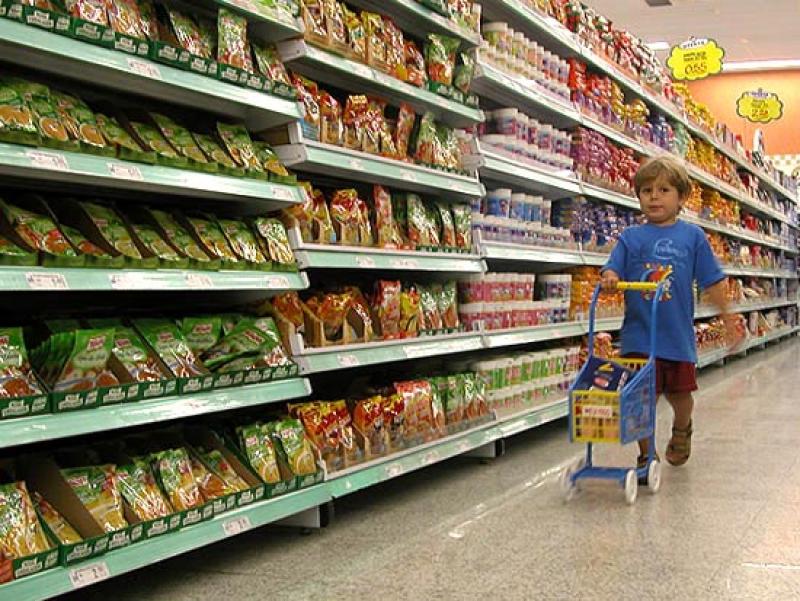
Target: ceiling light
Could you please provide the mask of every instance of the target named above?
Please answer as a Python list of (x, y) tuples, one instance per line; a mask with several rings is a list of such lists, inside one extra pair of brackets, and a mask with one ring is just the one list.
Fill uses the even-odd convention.
[(779, 60), (764, 60), (742, 61), (725, 62), (723, 65), (723, 72), (743, 72), (762, 71), (792, 69), (800, 69), (800, 59), (781, 59)]
[(645, 0), (645, 3), (652, 7), (654, 7), (671, 6), (672, 4), (671, 0)]
[(668, 42), (664, 41), (658, 41), (656, 42), (645, 43), (647, 47), (654, 51), (663, 51), (668, 50), (672, 47)]

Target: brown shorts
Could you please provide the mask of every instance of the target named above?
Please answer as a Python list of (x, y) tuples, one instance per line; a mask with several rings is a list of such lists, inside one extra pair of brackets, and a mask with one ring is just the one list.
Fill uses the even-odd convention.
[[(698, 389), (696, 377), (696, 367), (695, 363), (668, 360), (664, 359), (656, 359), (656, 391), (659, 395), (663, 393), (687, 393), (692, 392)], [(633, 358), (647, 358), (647, 356), (639, 353), (632, 353), (626, 356)]]

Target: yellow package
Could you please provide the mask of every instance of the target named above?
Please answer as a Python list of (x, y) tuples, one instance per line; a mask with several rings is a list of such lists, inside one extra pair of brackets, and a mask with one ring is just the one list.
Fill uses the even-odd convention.
[(52, 548), (37, 515), (31, 498), (24, 482), (16, 482), (10, 484), (0, 485), (0, 551), (8, 558), (19, 558), (43, 552)]
[(57, 510), (38, 493), (33, 493), (33, 499), (34, 503), (42, 519), (47, 525), (62, 545), (75, 544), (81, 542), (82, 538), (66, 519), (57, 512)]
[(103, 465), (87, 467), (66, 469), (61, 471), (64, 478), (72, 488), (82, 503), (88, 510), (99, 525), (107, 532), (113, 532), (126, 528), (128, 524), (123, 515), (122, 499), (117, 484), (115, 465)]

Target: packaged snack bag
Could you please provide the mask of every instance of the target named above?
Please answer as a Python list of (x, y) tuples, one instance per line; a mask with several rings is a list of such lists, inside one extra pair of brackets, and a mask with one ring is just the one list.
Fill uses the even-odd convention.
[(358, 243), (362, 246), (373, 246), (375, 242), (372, 230), (372, 225), (370, 217), (369, 207), (365, 201), (359, 197), (356, 198), (356, 203), (358, 231)]
[(290, 266), (295, 264), (295, 258), (290, 245), (284, 225), (278, 220), (274, 218), (259, 217), (253, 220), (254, 229), (261, 238), (265, 248), (267, 257), (274, 263), (284, 266)]
[(316, 239), (324, 243), (331, 243), (336, 241), (336, 236), (329, 210), (327, 201), (321, 191), (314, 189), (312, 198), (313, 224), (317, 235)]
[(215, 162), (228, 170), (235, 170), (239, 168), (228, 153), (212, 136), (194, 133), (192, 134), (195, 141), (209, 161)]
[[(114, 340), (114, 329), (90, 329), (88, 330), (77, 330), (52, 336), (50, 340), (55, 352), (50, 356), (59, 358), (53, 360), (53, 373), (56, 377), (51, 386), (55, 392), (75, 392), (119, 385), (119, 381), (107, 366), (111, 356)], [(54, 347), (61, 344), (61, 350), (67, 350), (66, 360), (62, 361), (63, 353)]]
[(145, 39), (146, 35), (144, 31), (142, 16), (136, 0), (114, 0), (107, 3), (108, 16), (110, 25), (116, 32), (139, 39)]
[(352, 11), (345, 5), (343, 5), (343, 12), (351, 51), (359, 61), (363, 61), (367, 60), (367, 43), (366, 39), (365, 26), (363, 22), (363, 15), (360, 17)]
[[(97, 124), (107, 144), (117, 150), (117, 156), (134, 160), (140, 160), (148, 162), (155, 162), (155, 156), (153, 151), (145, 151), (142, 147), (119, 123), (115, 118), (106, 116), (101, 114), (96, 114), (96, 120)], [(131, 154), (124, 154), (126, 150)]]
[(128, 524), (124, 517), (121, 497), (117, 484), (116, 465), (107, 465), (62, 469), (61, 474), (84, 506), (105, 532), (113, 532), (126, 528)]
[(200, 164), (206, 164), (208, 161), (204, 153), (196, 143), (190, 131), (184, 127), (176, 123), (171, 119), (164, 115), (153, 113), (151, 117), (158, 127), (161, 133), (164, 137), (180, 155)]
[(151, 209), (150, 214), (161, 229), (167, 240), (176, 248), (191, 259), (203, 263), (207, 263), (211, 261), (210, 256), (195, 241), (192, 237), (177, 221), (173, 216), (166, 212), (161, 210)]
[(15, 398), (43, 394), (40, 386), (31, 370), (31, 366), (28, 360), (22, 328), (5, 328), (0, 330), (0, 398)]
[(456, 374), (443, 377), (446, 394), (446, 410), (448, 423), (456, 423), (465, 419), (466, 413), (466, 405), (464, 401), (464, 379), (459, 375)]
[(389, 193), (383, 186), (375, 185), (373, 188), (373, 201), (375, 217), (375, 230), (377, 234), (377, 246), (384, 248), (403, 248), (404, 242), (401, 233), (395, 220), (391, 197)]
[(266, 45), (254, 42), (252, 46), (255, 57), (258, 70), (264, 77), (274, 82), (280, 82), (290, 87), (292, 84), (291, 80), (277, 50), (274, 45)]
[(440, 246), (440, 242), (438, 228), (436, 224), (433, 212), (429, 210), (420, 197), (415, 194), (408, 194), (406, 203), (408, 235), (410, 243), (416, 247), (436, 247)]
[(134, 324), (144, 338), (170, 370), (175, 377), (184, 378), (202, 375), (206, 372), (201, 368), (201, 364), (176, 326), (166, 319), (150, 318), (152, 319), (136, 319)]
[(218, 317), (206, 316), (208, 317), (186, 317), (181, 320), (181, 331), (191, 350), (198, 356), (218, 343), (222, 335), (222, 320)]
[(466, 415), (467, 419), (475, 419), (481, 416), (481, 404), (478, 392), (477, 379), (476, 374), (471, 373), (462, 374), (463, 378), (464, 398)]
[(292, 473), (296, 475), (306, 475), (315, 474), (317, 467), (313, 451), (304, 431), (302, 424), (296, 419), (288, 418), (272, 424), (272, 430), (273, 439), (278, 441), (282, 449)]
[(107, 27), (109, 24), (107, 11), (108, 7), (106, 0), (66, 0), (65, 5), (71, 16), (100, 25)]
[(271, 299), (272, 306), (279, 315), (289, 321), (297, 328), (302, 328), (304, 324), (304, 318), (301, 300), (297, 292), (292, 291), (277, 295)]
[[(338, 422), (329, 407), (330, 403), (322, 402), (288, 404), (289, 415), (299, 418), (304, 428), (306, 435), (311, 442), (317, 447), (326, 463), (330, 464), (331, 461), (336, 461), (333, 455), (338, 451), (339, 443), (336, 429)], [(332, 423), (334, 428), (330, 429)]]
[(79, 205), (96, 227), (100, 235), (109, 247), (113, 249), (118, 253), (130, 259), (140, 260), (142, 257), (121, 217), (112, 209), (108, 207), (89, 202), (83, 202)]
[(253, 424), (237, 428), (237, 433), (241, 447), (247, 459), (250, 466), (263, 481), (269, 484), (275, 484), (281, 481), (280, 473), (277, 462), (274, 446), (269, 431), (263, 424)]
[(51, 97), (49, 88), (45, 85), (16, 78), (7, 78), (4, 82), (22, 98), (35, 120), (43, 145), (72, 150), (76, 149), (78, 145), (77, 140), (72, 140), (66, 127), (62, 122), (55, 102)]
[(359, 228), (358, 230), (360, 216), (357, 204), (358, 194), (355, 189), (337, 190), (333, 196), (330, 205), (330, 213), (336, 232), (337, 238), (342, 245), (359, 245)]
[(401, 334), (405, 336), (414, 337), (418, 335), (420, 327), (419, 321), (420, 311), (420, 296), (415, 287), (411, 287), (402, 291), (400, 297), (400, 324), (399, 326)]
[(443, 436), (447, 434), (446, 421), (446, 411), (443, 398), (439, 389), (432, 380), (422, 380), (419, 385), (423, 394), (430, 394), (431, 404), (431, 412), (433, 427), (435, 434), (439, 436)]
[(320, 141), (338, 146), (343, 144), (343, 127), (341, 106), (337, 100), (327, 92), (322, 91), (319, 98), (320, 116)]
[(238, 475), (219, 450), (215, 449), (206, 452), (201, 449), (200, 455), (204, 463), (218, 476), (223, 479), (227, 487), (237, 492), (245, 491), (250, 487), (247, 482)]
[(160, 35), (160, 26), (155, 6), (152, 0), (137, 0), (138, 7), (141, 17), (140, 28), (146, 39), (153, 41), (163, 41)]
[(454, 86), (465, 95), (469, 93), (475, 69), (475, 62), (471, 55), (467, 53), (460, 53), (461, 62), (455, 69), (453, 81)]
[(366, 58), (370, 64), (382, 67), (386, 65), (387, 53), (386, 41), (384, 36), (383, 25), (383, 20), (379, 14), (362, 11), (361, 16), (366, 37)]
[(264, 169), (259, 161), (252, 141), (245, 127), (241, 125), (234, 125), (222, 123), (217, 123), (217, 131), (221, 139), (229, 153), (237, 165), (255, 174), (264, 174)]
[(82, 538), (58, 511), (38, 493), (34, 492), (32, 496), (33, 502), (38, 513), (41, 518), (47, 525), (58, 540), (59, 544), (68, 545), (81, 542)]
[(8, 78), (0, 78), (0, 140), (14, 143), (35, 145), (39, 143), (39, 135), (33, 112), (21, 95), (13, 86)]
[(407, 78), (407, 73), (405, 61), (404, 40), (403, 32), (397, 26), (389, 17), (382, 16), (383, 30), (386, 47), (386, 63), (389, 73), (401, 80), (405, 81)]
[(438, 166), (444, 167), (453, 171), (461, 170), (461, 152), (458, 139), (454, 129), (443, 125), (437, 125), (437, 144), (434, 148), (436, 154), (434, 163)]
[(207, 254), (222, 261), (234, 263), (237, 262), (237, 258), (220, 228), (214, 220), (193, 216), (186, 217), (186, 223)]
[(372, 154), (380, 154), (381, 148), (381, 135), (385, 121), (384, 114), (386, 103), (375, 99), (369, 99), (368, 104), (363, 123), (364, 127), (362, 142), (362, 151)]
[(274, 178), (285, 183), (287, 182), (283, 179), (291, 177), (287, 169), (281, 162), (277, 155), (270, 145), (264, 142), (254, 142), (253, 145), (257, 158), (264, 170), (271, 176), (278, 176)]
[(329, 42), (340, 47), (347, 47), (347, 34), (344, 19), (343, 5), (336, 0), (322, 0), (322, 3), (328, 37)]
[(342, 334), (342, 330), (347, 313), (352, 306), (352, 295), (346, 294), (327, 293), (310, 297), (305, 303), (310, 312), (323, 322), (325, 335), (328, 340), (336, 340), (340, 338)]
[(436, 164), (436, 160), (439, 142), (437, 136), (437, 132), (434, 114), (427, 112), (422, 118), (417, 133), (414, 154), (414, 158), (419, 162), (430, 165)]
[(152, 520), (172, 514), (173, 509), (156, 482), (156, 478), (148, 462), (141, 458), (137, 458), (127, 465), (118, 466), (116, 471), (118, 487), (122, 496), (139, 519), (143, 521)]
[(114, 356), (123, 366), (132, 379), (139, 382), (153, 382), (165, 379), (169, 376), (163, 373), (155, 359), (150, 354), (146, 346), (139, 336), (133, 329), (122, 326), (114, 326), (114, 345), (112, 351)]
[(417, 285), (420, 297), (421, 322), (420, 326), (421, 330), (434, 331), (443, 329), (443, 322), (439, 302), (438, 295), (431, 286)]
[(458, 317), (457, 294), (457, 287), (455, 281), (450, 281), (441, 285), (441, 291), (439, 294), (439, 308), (442, 319), (443, 327), (447, 329), (456, 329), (460, 326)]
[(132, 121), (130, 124), (139, 141), (140, 145), (148, 151), (155, 152), (157, 156), (166, 159), (172, 163), (180, 166), (184, 166), (188, 165), (186, 158), (180, 156), (176, 149), (172, 145), (160, 132), (156, 127), (140, 122)]
[(297, 91), (300, 100), (304, 109), (304, 120), (313, 127), (320, 128), (320, 115), (319, 96), (320, 92), (316, 83), (306, 78), (292, 72), (291, 77), (292, 83)]
[(425, 59), (413, 40), (405, 40), (404, 45), (404, 53), (406, 76), (405, 81), (417, 87), (423, 87), (427, 81), (427, 73), (425, 65)]
[(191, 459), (191, 468), (194, 479), (201, 493), (206, 500), (211, 500), (237, 492), (225, 482), (219, 475), (208, 469), (200, 459), (193, 457)]
[(83, 101), (76, 97), (56, 91), (51, 91), (51, 98), (55, 103), (62, 123), (68, 130), (72, 138), (79, 141), (87, 151), (101, 152), (107, 148), (106, 142), (98, 126), (93, 112)]
[(182, 448), (178, 448), (155, 453), (151, 458), (151, 462), (154, 474), (171, 507), (177, 511), (183, 511), (197, 507), (203, 504), (204, 500), (199, 488), (195, 482), (190, 458), (186, 450)]
[(42, 252), (53, 256), (70, 258), (77, 257), (77, 253), (58, 228), (54, 221), (49, 216), (39, 214), (23, 209), (0, 200), (0, 207), (6, 220), (14, 231), (20, 238), (25, 243), (33, 250)]
[(327, 411), (333, 417), (329, 430), (335, 432), (336, 439), (343, 452), (345, 459), (350, 465), (360, 460), (362, 452), (357, 443), (354, 435), (352, 418), (345, 400), (338, 400), (327, 404)]
[(225, 8), (220, 8), (218, 14), (218, 48), (217, 59), (220, 63), (229, 65), (251, 73), (254, 72), (247, 33), (247, 22), (246, 18)]
[(352, 415), (353, 415), (353, 422), (357, 430), (369, 441), (373, 454), (382, 454), (385, 450), (383, 398), (379, 395), (359, 400), (354, 403)]
[(177, 250), (158, 232), (156, 228), (145, 223), (130, 223), (130, 228), (147, 251), (152, 255), (168, 263), (179, 263), (185, 260)]
[(282, 346), (279, 333), (273, 319), (269, 317), (260, 318), (242, 318), (230, 333), (225, 335), (223, 339), (202, 354), (203, 360), (209, 369), (224, 371), (235, 371), (241, 369), (252, 369), (260, 367), (276, 367), (292, 364)]
[(429, 34), (427, 42), (425, 46), (425, 58), (429, 80), (436, 83), (449, 86), (453, 84), (453, 74), (455, 66), (456, 56), (460, 43), (458, 39), (435, 34)]
[(216, 22), (200, 16), (196, 18), (197, 25), (200, 35), (200, 41), (204, 54), (203, 56), (213, 57), (217, 56), (218, 44), (218, 38)]
[(7, 558), (21, 558), (48, 550), (51, 546), (41, 525), (25, 482), (19, 482), (0, 485), (0, 552)]
[(262, 251), (256, 238), (244, 222), (241, 221), (228, 219), (218, 219), (217, 221), (231, 248), (239, 259), (255, 264), (263, 265), (269, 262)]
[(383, 397), (383, 416), (384, 426), (388, 436), (390, 444), (393, 450), (397, 450), (403, 446), (405, 442), (405, 430), (406, 426), (405, 421), (405, 402), (402, 396), (396, 393)]
[(351, 95), (347, 99), (343, 115), (344, 133), (344, 138), (343, 143), (346, 148), (357, 150), (363, 150), (365, 133), (365, 123), (367, 119), (368, 103), (366, 96), (360, 95), (357, 96)]
[(396, 122), (384, 118), (381, 123), (380, 140), (380, 154), (383, 156), (394, 159), (403, 158), (398, 153), (395, 141), (396, 133)]
[(440, 228), (440, 242), (443, 247), (450, 248), (455, 248), (457, 244), (455, 227), (451, 210), (449, 205), (441, 202), (435, 203)]
[(191, 17), (179, 11), (169, 7), (167, 10), (174, 35), (181, 47), (192, 54), (208, 59), (212, 58), (210, 50), (204, 42), (203, 37), (197, 24)]
[(38, 262), (35, 254), (27, 250), (20, 247), (6, 238), (0, 235), (0, 263), (8, 263), (18, 265), (34, 265)]
[(382, 335), (384, 339), (395, 338), (400, 334), (401, 306), (401, 283), (397, 281), (378, 280), (375, 284), (374, 311), (376, 312)]
[(472, 214), (470, 206), (465, 204), (457, 204), (451, 206), (456, 239), (456, 244), (459, 249), (472, 250)]

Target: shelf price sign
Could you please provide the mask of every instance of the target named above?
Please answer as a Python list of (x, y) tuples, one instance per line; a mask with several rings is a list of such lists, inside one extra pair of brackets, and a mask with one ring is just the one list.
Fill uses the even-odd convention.
[(686, 80), (693, 81), (703, 79), (709, 76), (719, 74), (722, 70), (725, 51), (713, 39), (701, 38), (693, 38), (672, 48), (667, 64), (670, 69), (672, 77), (677, 80)]
[(777, 94), (760, 89), (757, 90), (744, 92), (737, 101), (737, 114), (741, 117), (755, 123), (768, 123), (775, 120), (779, 120), (783, 115), (783, 109), (784, 105)]

